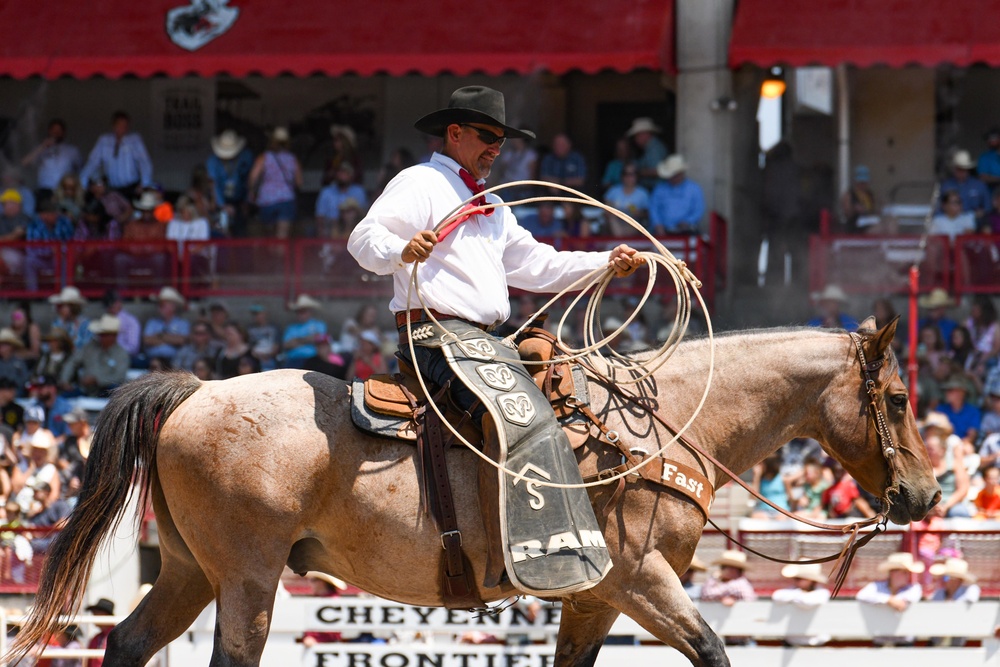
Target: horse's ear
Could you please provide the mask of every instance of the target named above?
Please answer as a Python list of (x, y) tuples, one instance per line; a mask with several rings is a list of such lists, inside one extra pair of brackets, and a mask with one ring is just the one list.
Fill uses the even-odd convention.
[[(898, 315), (876, 332), (875, 335), (866, 342), (867, 351), (869, 359), (877, 359), (882, 358), (894, 339), (899, 319)], [(876, 325), (874, 317), (869, 317), (862, 325), (862, 329), (867, 328), (874, 329)]]
[(860, 325), (858, 331), (861, 332), (866, 330), (871, 331), (875, 331), (877, 328), (877, 322), (874, 316), (868, 316)]

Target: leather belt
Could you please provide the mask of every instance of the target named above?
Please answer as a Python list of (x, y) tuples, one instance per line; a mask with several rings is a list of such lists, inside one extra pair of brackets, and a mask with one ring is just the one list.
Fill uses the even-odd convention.
[[(440, 321), (453, 320), (460, 320), (468, 323), (484, 331), (490, 331), (493, 327), (470, 321), (454, 315), (444, 314), (432, 309), (428, 309), (434, 318)], [(430, 321), (422, 309), (413, 309), (409, 311), (410, 313), (410, 321), (414, 323)], [(400, 311), (395, 313), (395, 319), (397, 328), (405, 327), (407, 322), (407, 315), (406, 311)]]

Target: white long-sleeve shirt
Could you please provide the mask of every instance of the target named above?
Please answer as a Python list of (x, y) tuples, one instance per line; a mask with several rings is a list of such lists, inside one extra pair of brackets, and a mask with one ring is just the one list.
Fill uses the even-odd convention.
[[(815, 609), (828, 602), (832, 593), (826, 588), (818, 587), (810, 591), (806, 591), (795, 587), (790, 588), (775, 590), (772, 595), (772, 600), (776, 602), (793, 604), (802, 609), (810, 610)], [(831, 636), (827, 634), (807, 636), (786, 636), (787, 643), (793, 646), (820, 646), (830, 642)]]
[[(510, 316), (509, 287), (538, 292), (553, 292), (561, 290), (592, 271), (607, 265), (609, 253), (558, 251), (551, 246), (537, 242), (518, 222), (509, 208), (498, 206), (490, 216), (476, 215), (464, 222), (434, 248), (428, 259), (418, 266), (417, 279), (424, 302), (429, 308), (485, 325), (496, 325)], [(401, 255), (407, 244), (418, 232), (432, 229), (472, 194), (457, 173), (461, 166), (449, 157), (435, 153), (429, 162), (405, 169), (392, 179), (350, 236), (348, 249), (362, 267), (379, 275), (393, 275), (394, 293), (389, 309), (395, 312), (421, 307), (416, 295), (407, 305), (407, 294), (413, 265), (402, 263)], [(490, 193), (486, 200), (497, 204), (501, 199)]]

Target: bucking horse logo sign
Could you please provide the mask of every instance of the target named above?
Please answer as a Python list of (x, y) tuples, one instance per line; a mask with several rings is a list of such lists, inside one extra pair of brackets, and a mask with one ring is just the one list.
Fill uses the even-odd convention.
[(173, 8), (167, 12), (166, 23), (166, 30), (171, 40), (177, 45), (189, 51), (194, 51), (204, 46), (230, 29), (238, 18), (240, 12), (239, 8), (227, 7), (228, 0), (192, 0), (189, 6)]

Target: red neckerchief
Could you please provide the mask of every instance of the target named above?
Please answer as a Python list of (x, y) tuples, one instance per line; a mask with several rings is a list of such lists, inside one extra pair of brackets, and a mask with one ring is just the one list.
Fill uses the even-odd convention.
[[(478, 195), (485, 190), (485, 186), (477, 182), (467, 170), (461, 168), (458, 173), (460, 177), (473, 194)], [(486, 200), (485, 195), (481, 195), (470, 203), (476, 206), (486, 206)], [(492, 215), (494, 208), (482, 210), (481, 214), (487, 216)]]

